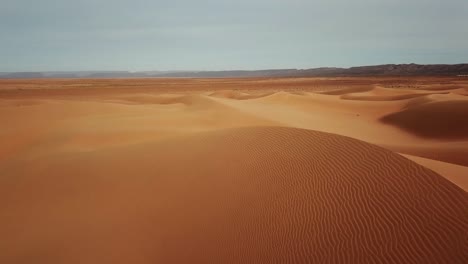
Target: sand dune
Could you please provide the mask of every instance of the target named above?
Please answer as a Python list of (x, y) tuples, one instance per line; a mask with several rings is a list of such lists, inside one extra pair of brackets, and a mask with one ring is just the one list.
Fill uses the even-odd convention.
[(0, 200), (0, 263), (303, 263), (467, 263), (467, 202), (468, 142), (466, 81), (458, 78), (404, 78), (162, 79), (82, 80), (0, 80)]
[[(435, 137), (422, 137), (415, 133), (403, 129), (398, 124), (388, 123), (380, 121), (387, 116), (404, 111), (429, 102), (461, 102), (458, 97), (446, 97), (440, 98), (433, 95), (427, 95), (413, 99), (380, 101), (341, 100), (339, 96), (327, 95), (312, 93), (304, 93), (300, 94), (287, 92), (277, 92), (273, 94), (250, 101), (216, 99), (221, 103), (246, 113), (272, 121), (283, 126), (297, 127), (333, 133), (348, 136), (382, 146), (397, 152), (437, 159), (466, 166), (468, 165), (467, 153), (468, 149), (468, 142), (463, 138), (451, 138), (449, 133), (454, 133), (453, 129), (457, 130), (463, 125), (454, 123), (447, 135), (441, 134), (445, 138), (437, 138), (441, 140), (449, 139), (451, 143), (442, 141), (438, 142), (430, 140)], [(460, 115), (464, 115), (465, 111), (461, 108)], [(456, 120), (456, 115), (448, 119)], [(419, 123), (415, 123), (416, 129)], [(462, 136), (464, 132), (459, 132)]]
[(468, 139), (468, 100), (465, 101), (444, 101), (427, 103), (405, 109), (399, 112), (388, 115), (382, 118), (383, 122), (397, 126), (423, 137), (436, 138), (459, 139)]
[(365, 262), (461, 263), (468, 260), (468, 256), (462, 246), (466, 241), (467, 194), (441, 176), (389, 151), (357, 140), (330, 134), (290, 128), (267, 127), (223, 130), (190, 135), (160, 142), (141, 144), (87, 153), (66, 153), (49, 156), (15, 164), (2, 172), (1, 197), (1, 229), (2, 235), (0, 259), (4, 263), (271, 263)]
[(455, 89), (451, 91), (453, 93), (465, 96), (468, 96), (468, 89), (466, 88), (458, 88), (460, 89)]

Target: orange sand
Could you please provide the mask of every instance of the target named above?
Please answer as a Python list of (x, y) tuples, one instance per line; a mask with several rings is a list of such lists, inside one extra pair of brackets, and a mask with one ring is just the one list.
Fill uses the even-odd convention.
[(295, 79), (157, 79), (71, 80), (0, 80), (0, 234), (0, 263), (396, 263), (467, 263), (468, 161), (468, 113), (467, 80), (454, 78), (299, 78)]

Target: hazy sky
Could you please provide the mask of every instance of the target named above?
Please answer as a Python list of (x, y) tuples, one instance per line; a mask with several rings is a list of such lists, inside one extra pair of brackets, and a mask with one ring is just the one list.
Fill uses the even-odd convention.
[(228, 0), (0, 0), (0, 71), (94, 70), (214, 70), (280, 68), (306, 68), (324, 66), (347, 66), (392, 63), (457, 63), (468, 62), (468, 0)]

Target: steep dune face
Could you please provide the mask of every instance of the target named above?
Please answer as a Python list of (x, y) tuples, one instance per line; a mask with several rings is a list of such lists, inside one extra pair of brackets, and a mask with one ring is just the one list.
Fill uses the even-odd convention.
[(459, 101), (437, 101), (423, 104), (407, 108), (399, 112), (393, 113), (382, 118), (383, 122), (397, 126), (423, 137), (449, 139), (468, 139), (468, 100)]
[(301, 129), (276, 127), (230, 129), (186, 135), (158, 142), (120, 146), (87, 152), (72, 152), (56, 153), (27, 160), (18, 160), (1, 169), (0, 188), (0, 263), (467, 263), (466, 239), (468, 202), (467, 193), (433, 172), (385, 149), (347, 137)]

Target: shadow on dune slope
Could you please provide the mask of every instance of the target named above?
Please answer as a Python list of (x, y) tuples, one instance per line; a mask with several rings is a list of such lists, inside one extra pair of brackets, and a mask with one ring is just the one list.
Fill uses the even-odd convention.
[(399, 112), (393, 113), (382, 118), (381, 121), (388, 124), (394, 125), (419, 136), (428, 138), (443, 139), (468, 139), (468, 101), (457, 100), (449, 101), (435, 101), (431, 102), (426, 100), (421, 102), (419, 99), (417, 104), (413, 104)]

